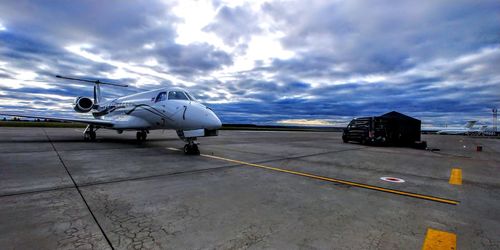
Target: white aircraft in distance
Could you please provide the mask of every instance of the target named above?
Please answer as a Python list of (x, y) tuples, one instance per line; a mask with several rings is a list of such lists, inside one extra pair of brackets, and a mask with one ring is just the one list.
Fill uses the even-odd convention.
[(484, 126), (480, 129), (474, 127), (477, 121), (468, 121), (466, 125), (464, 127), (460, 128), (447, 128), (441, 129), (436, 132), (437, 134), (456, 135), (478, 135), (482, 133), (482, 132), (486, 127)]
[(74, 110), (79, 113), (85, 113), (92, 112), (93, 118), (69, 118), (19, 114), (5, 113), (0, 113), (0, 115), (55, 120), (88, 124), (84, 132), (84, 140), (91, 141), (96, 140), (96, 132), (99, 128), (116, 130), (120, 135), (124, 131), (137, 131), (137, 141), (145, 141), (150, 130), (161, 129), (175, 129), (180, 139), (186, 142), (184, 149), (185, 154), (199, 154), (198, 144), (196, 141), (197, 137), (210, 136), (218, 136), (218, 130), (221, 126), (221, 122), (214, 112), (194, 99), (188, 92), (180, 88), (165, 88), (143, 92), (106, 101), (102, 100), (100, 85), (107, 85), (127, 87), (126, 85), (67, 77), (57, 76), (57, 78), (94, 83), (94, 94), (93, 99), (81, 96), (76, 98), (74, 105)]

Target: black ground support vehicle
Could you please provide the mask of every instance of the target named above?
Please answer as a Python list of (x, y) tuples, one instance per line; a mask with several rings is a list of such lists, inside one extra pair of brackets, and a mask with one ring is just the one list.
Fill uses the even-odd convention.
[(417, 119), (410, 117), (395, 111), (392, 111), (381, 116), (357, 118), (352, 120), (344, 130), (342, 138), (344, 142), (354, 141), (364, 144), (395, 145), (400, 146), (408, 146), (427, 147), (420, 141), (421, 129), (421, 121)]

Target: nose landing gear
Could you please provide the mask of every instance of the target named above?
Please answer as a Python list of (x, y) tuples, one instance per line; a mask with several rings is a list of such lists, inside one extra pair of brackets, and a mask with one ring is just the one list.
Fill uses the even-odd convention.
[(198, 146), (198, 144), (196, 141), (197, 138), (195, 137), (186, 137), (183, 131), (181, 130), (177, 130), (177, 134), (181, 140), (185, 141), (187, 143), (184, 147), (183, 150), (186, 155), (199, 155), (200, 153)]
[(190, 140), (184, 147), (184, 153), (188, 155), (199, 155), (200, 153), (198, 146), (193, 140)]

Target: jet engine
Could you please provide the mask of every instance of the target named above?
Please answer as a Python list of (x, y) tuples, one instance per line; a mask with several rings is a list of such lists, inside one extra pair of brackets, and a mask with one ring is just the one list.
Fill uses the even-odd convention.
[(92, 100), (93, 99), (91, 99), (87, 97), (78, 97), (75, 99), (74, 108), (74, 109), (76, 112), (83, 113), (90, 112), (88, 111), (92, 110), (94, 104)]

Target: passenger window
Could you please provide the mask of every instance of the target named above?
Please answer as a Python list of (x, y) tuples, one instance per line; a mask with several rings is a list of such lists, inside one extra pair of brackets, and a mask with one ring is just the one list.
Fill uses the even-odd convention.
[(168, 95), (168, 99), (171, 100), (189, 100), (187, 96), (181, 91), (170, 91)]
[(156, 98), (155, 102), (164, 101), (166, 100), (166, 92), (161, 92), (161, 94), (160, 92)]

